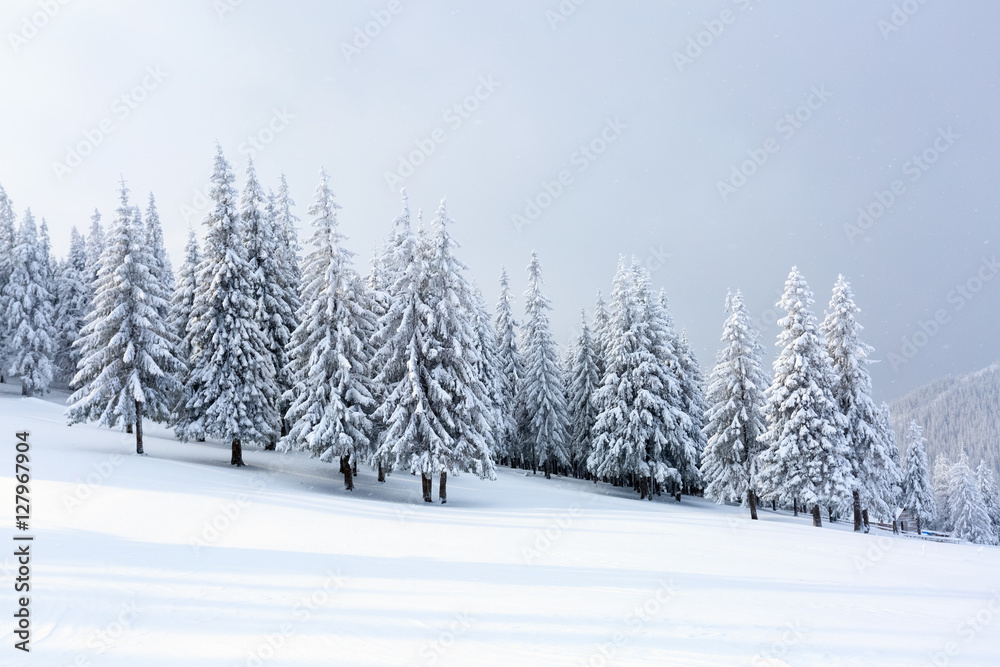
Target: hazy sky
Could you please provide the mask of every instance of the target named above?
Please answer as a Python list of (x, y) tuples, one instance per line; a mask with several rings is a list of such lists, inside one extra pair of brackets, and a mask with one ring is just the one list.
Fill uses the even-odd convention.
[(816, 293), (820, 317), (838, 272), (852, 280), (866, 335), (882, 362), (872, 370), (877, 397), (889, 399), (938, 376), (977, 369), (999, 358), (1000, 282), (997, 193), (999, 4), (992, 2), (714, 0), (710, 2), (509, 1), (503, 2), (268, 2), (264, 0), (104, 1), (4, 1), (0, 6), (0, 179), (20, 214), (26, 206), (49, 221), (57, 254), (65, 254), (70, 226), (86, 229), (95, 206), (110, 220), (120, 175), (143, 205), (150, 190), (157, 196), (171, 258), (179, 263), (188, 223), (198, 226), (207, 208), (196, 197), (210, 174), (214, 143), (219, 140), (242, 182), (247, 156), (254, 151), (258, 173), (271, 187), (284, 170), (302, 219), (324, 164), (343, 208), (340, 218), (362, 270), (399, 209), (400, 183), (429, 221), (440, 198), (446, 195), (463, 259), (493, 304), (500, 264), (507, 266), (519, 296), (530, 250), (539, 251), (560, 344), (576, 330), (581, 305), (591, 310), (597, 288), (608, 292), (619, 254), (635, 255), (651, 267), (654, 285), (666, 288), (677, 324), (687, 328), (707, 374), (718, 346), (726, 289), (742, 289), (751, 310), (760, 318), (769, 351), (776, 333), (772, 305), (792, 264), (798, 265)]

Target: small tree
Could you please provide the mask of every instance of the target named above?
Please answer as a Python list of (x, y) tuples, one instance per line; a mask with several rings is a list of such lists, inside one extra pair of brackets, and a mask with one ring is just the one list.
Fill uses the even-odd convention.
[(903, 483), (902, 503), (904, 507), (909, 509), (914, 513), (917, 523), (917, 533), (921, 534), (921, 522), (935, 519), (937, 510), (926, 457), (925, 440), (922, 434), (922, 427), (912, 420), (908, 428), (905, 468)]
[(975, 474), (969, 467), (967, 457), (963, 451), (951, 471), (951, 480), (949, 496), (949, 511), (954, 526), (953, 535), (957, 538), (977, 544), (995, 544), (996, 536), (993, 532), (991, 519), (986, 510), (983, 498)]
[(91, 351), (81, 362), (79, 371), (72, 382), (81, 388), (71, 396), (66, 414), (70, 424), (86, 421), (95, 421), (104, 426), (135, 425), (136, 452), (143, 455), (143, 417), (162, 422), (170, 416), (173, 398), (178, 390), (177, 375), (182, 366), (162, 314), (168, 309), (155, 274), (157, 261), (144, 230), (128, 202), (128, 190), (122, 181), (120, 192), (120, 204), (106, 249), (103, 254), (93, 304), (81, 333), (81, 347)]
[(980, 461), (976, 471), (977, 482), (983, 501), (984, 508), (991, 521), (992, 532), (995, 538), (994, 545), (1000, 540), (1000, 499), (993, 471), (986, 465), (985, 461)]
[(314, 203), (307, 212), (313, 217), (312, 251), (306, 259), (303, 301), (299, 313), (299, 324), (292, 335), (291, 362), (292, 387), (286, 399), (290, 406), (286, 417), (292, 428), (281, 444), (282, 450), (296, 449), (308, 452), (326, 462), (338, 458), (347, 490), (353, 490), (353, 469), (356, 457), (367, 455), (373, 431), (371, 415), (376, 406), (372, 395), (370, 366), (371, 350), (363, 334), (373, 328), (361, 280), (350, 266), (351, 253), (342, 247), (344, 236), (339, 232), (336, 213), (339, 208), (330, 189), (326, 172), (322, 169)]
[(722, 338), (723, 345), (711, 376), (708, 390), (704, 432), (709, 438), (701, 463), (701, 472), (707, 483), (704, 494), (718, 502), (737, 501), (749, 505), (752, 519), (757, 519), (756, 493), (759, 455), (762, 449), (760, 438), (766, 428), (762, 412), (767, 381), (762, 368), (763, 348), (744, 305), (741, 293), (737, 291), (735, 295), (727, 296), (726, 309), (731, 313), (725, 323)]
[(71, 381), (77, 371), (80, 359), (79, 350), (72, 345), (79, 337), (91, 301), (90, 288), (86, 279), (86, 242), (74, 226), (71, 231), (70, 249), (66, 261), (60, 266), (57, 287), (56, 327), (57, 333), (55, 364), (60, 374), (67, 382)]
[(500, 449), (508, 463), (513, 466), (519, 463), (524, 467), (528, 467), (529, 462), (523, 455), (523, 450), (518, 441), (518, 407), (524, 371), (524, 361), (518, 346), (518, 323), (513, 314), (513, 298), (510, 293), (508, 276), (505, 268), (501, 267), (500, 284), (500, 294), (496, 307), (494, 326), (498, 349), (498, 361), (500, 365), (502, 401), (504, 416), (501, 433), (498, 437), (501, 439)]
[(7, 328), (5, 337), (9, 351), (8, 366), (9, 373), (20, 378), (22, 395), (30, 397), (47, 393), (53, 376), (54, 342), (52, 338), (54, 311), (51, 294), (47, 290), (48, 258), (39, 240), (33, 216), (28, 208), (22, 221), (12, 255), (12, 272), (4, 288), (3, 296), (6, 307), (4, 322)]
[(572, 467), (575, 476), (582, 477), (586, 471), (587, 461), (593, 449), (592, 430), (597, 418), (597, 411), (594, 401), (594, 396), (600, 385), (600, 377), (598, 373), (597, 353), (585, 312), (581, 310), (581, 327), (580, 334), (574, 345), (568, 392), (569, 418), (569, 433), (572, 452)]

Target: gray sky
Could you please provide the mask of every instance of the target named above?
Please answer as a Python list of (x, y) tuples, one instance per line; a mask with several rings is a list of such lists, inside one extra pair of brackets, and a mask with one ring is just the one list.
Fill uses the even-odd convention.
[(726, 290), (740, 288), (762, 325), (769, 350), (777, 332), (770, 309), (792, 264), (798, 264), (817, 296), (820, 317), (838, 272), (852, 280), (867, 338), (882, 361), (873, 371), (877, 398), (890, 399), (938, 376), (978, 369), (999, 358), (996, 328), (1000, 303), (996, 178), (1000, 4), (988, 2), (853, 1), (812, 3), (753, 0), (698, 2), (431, 2), (100, 1), (6, 1), (0, 5), (0, 87), (4, 122), (0, 124), (0, 179), (20, 214), (27, 205), (50, 222), (57, 254), (65, 254), (71, 225), (84, 229), (95, 206), (110, 220), (118, 177), (124, 175), (138, 201), (156, 193), (171, 257), (179, 263), (188, 222), (198, 225), (206, 209), (196, 195), (209, 177), (215, 140), (219, 140), (242, 182), (246, 158), (253, 150), (258, 173), (272, 186), (284, 170), (303, 219), (323, 164), (342, 205), (341, 221), (362, 264), (399, 210), (399, 182), (430, 220), (441, 196), (447, 196), (463, 258), (492, 304), (500, 265), (506, 264), (519, 295), (530, 250), (539, 251), (560, 344), (575, 331), (581, 305), (591, 309), (597, 288), (608, 292), (619, 254), (636, 255), (651, 267), (654, 285), (666, 287), (677, 323), (687, 328), (707, 374), (717, 348)]

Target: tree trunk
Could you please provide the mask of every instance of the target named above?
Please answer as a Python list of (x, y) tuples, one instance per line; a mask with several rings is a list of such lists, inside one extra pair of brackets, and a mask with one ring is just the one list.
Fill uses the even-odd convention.
[(345, 490), (352, 491), (354, 490), (352, 469), (349, 456), (341, 456), (340, 469), (344, 476)]
[(748, 503), (750, 508), (751, 518), (753, 520), (758, 520), (755, 494), (752, 490), (748, 490)]
[(242, 458), (242, 449), (241, 440), (238, 438), (234, 438), (232, 442), (232, 449), (231, 464), (239, 467), (246, 466)]
[(377, 481), (381, 483), (385, 483), (385, 472), (383, 466), (380, 461), (378, 464), (378, 476)]
[(920, 535), (921, 533), (921, 522), (919, 514), (916, 517), (916, 526), (917, 534)]
[(264, 450), (267, 451), (272, 451), (276, 450), (276, 441), (272, 440), (271, 440), (265, 445)]
[(854, 532), (860, 532), (862, 528), (861, 503), (859, 490), (855, 489), (852, 494), (853, 498), (853, 512), (854, 524), (853, 528)]
[(794, 516), (796, 516), (797, 518), (798, 512), (798, 506), (797, 499), (793, 499), (793, 508)]
[(144, 455), (143, 446), (142, 421), (142, 404), (139, 400), (135, 402), (136, 416), (136, 426), (135, 430), (136, 440), (136, 448), (137, 454)]
[(354, 460), (352, 464), (353, 476), (357, 476), (358, 472), (358, 468), (357, 457), (354, 457)]
[(133, 432), (133, 425), (134, 424), (130, 423), (126, 425), (126, 433), (128, 434), (132, 434)]
[(547, 459), (543, 466), (544, 474), (545, 479), (551, 479), (551, 463)]
[(421, 476), (422, 485), (423, 501), (428, 503), (432, 502), (431, 493), (432, 486), (432, 481), (429, 473), (422, 473)]
[[(862, 519), (865, 532), (867, 532), (869, 528), (869, 523), (868, 508), (862, 510)], [(895, 524), (895, 519), (894, 522)]]
[(441, 504), (446, 504), (446, 490), (447, 472), (443, 470), (440, 475), (439, 494)]
[(776, 512), (776, 500), (774, 499), (772, 499), (772, 511)]
[(832, 523), (835, 521), (833, 508), (832, 506), (828, 506), (828, 518), (830, 523)]
[(820, 508), (818, 504), (813, 505), (812, 509), (813, 527), (822, 527), (821, 517), (821, 513)]

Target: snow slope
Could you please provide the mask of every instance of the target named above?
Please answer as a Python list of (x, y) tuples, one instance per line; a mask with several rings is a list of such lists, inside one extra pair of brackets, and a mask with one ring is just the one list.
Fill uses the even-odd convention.
[(4, 434), (0, 518), (6, 546), (13, 532), (13, 432), (27, 428), (32, 441), (33, 639), (30, 657), (12, 648), (13, 550), (4, 545), (0, 664), (54, 666), (299, 665), (997, 665), (1000, 656), (1000, 549), (850, 533), (842, 523), (814, 530), (806, 519), (764, 511), (755, 523), (736, 507), (718, 507), (700, 499), (641, 503), (631, 493), (582, 481), (532, 477), (502, 468), (495, 483), (466, 476), (450, 479), (448, 505), (419, 503), (419, 479), (402, 473), (381, 486), (363, 469), (353, 494), (344, 491), (336, 467), (293, 454), (246, 450), (247, 469), (232, 469), (223, 443), (178, 443), (162, 427), (147, 427), (146, 457), (135, 457), (132, 436), (84, 425), (65, 427), (58, 395), (44, 401), (0, 393), (0, 433)]

